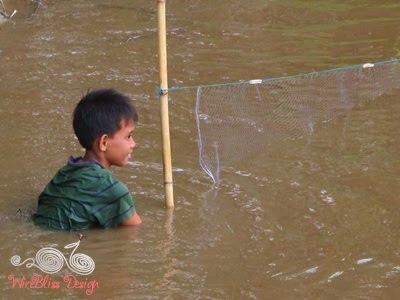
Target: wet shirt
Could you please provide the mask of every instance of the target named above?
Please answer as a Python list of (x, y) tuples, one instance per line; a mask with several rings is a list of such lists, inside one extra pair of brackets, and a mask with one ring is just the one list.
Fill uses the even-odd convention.
[(101, 227), (106, 228), (118, 225), (130, 217), (135, 213), (134, 201), (127, 187), (115, 178), (109, 170), (104, 168), (95, 161), (85, 162), (80, 162), (80, 158), (75, 158), (71, 157), (67, 165), (61, 168), (39, 196), (38, 207), (37, 211), (33, 217), (35, 224), (40, 225), (44, 225), (51, 228), (69, 230), (82, 230), (94, 227)]

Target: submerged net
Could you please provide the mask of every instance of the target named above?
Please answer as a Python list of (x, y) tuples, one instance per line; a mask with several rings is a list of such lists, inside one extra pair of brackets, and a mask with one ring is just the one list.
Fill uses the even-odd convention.
[(299, 139), (307, 140), (312, 136), (315, 126), (322, 122), (328, 121), (346, 112), (377, 98), (392, 89), (400, 87), (400, 59), (372, 64), (367, 64), (332, 70), (295, 76), (260, 80), (255, 80), (237, 83), (197, 87), (196, 113), (198, 133), (199, 161), (202, 168), (212, 179), (218, 185), (221, 168), (245, 158), (254, 153), (268, 151), (269, 146), (277, 142)]

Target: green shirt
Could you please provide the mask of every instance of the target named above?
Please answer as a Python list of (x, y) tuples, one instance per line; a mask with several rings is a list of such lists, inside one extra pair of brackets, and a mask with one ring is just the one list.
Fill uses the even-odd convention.
[(40, 225), (44, 225), (51, 228), (69, 230), (82, 230), (94, 227), (101, 227), (106, 228), (118, 225), (130, 217), (135, 213), (134, 201), (126, 186), (117, 180), (108, 169), (106, 169), (96, 162), (79, 162), (80, 158), (75, 158), (71, 157), (67, 165), (61, 168), (39, 196), (38, 207), (37, 211), (33, 217), (35, 224)]

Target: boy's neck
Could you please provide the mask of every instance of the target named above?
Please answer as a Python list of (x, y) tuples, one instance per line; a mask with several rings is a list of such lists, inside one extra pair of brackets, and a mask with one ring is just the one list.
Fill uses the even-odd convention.
[(99, 155), (94, 151), (90, 150), (86, 150), (85, 154), (82, 158), (82, 161), (86, 161), (84, 162), (91, 161), (95, 161), (105, 168), (110, 168), (110, 166), (104, 163), (104, 161), (100, 155)]

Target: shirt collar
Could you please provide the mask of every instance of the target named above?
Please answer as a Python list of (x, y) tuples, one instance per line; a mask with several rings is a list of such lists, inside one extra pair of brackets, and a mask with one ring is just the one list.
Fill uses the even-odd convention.
[(97, 165), (104, 169), (104, 167), (98, 162), (94, 160), (84, 161), (82, 161), (82, 157), (81, 156), (77, 157), (70, 156), (68, 160), (68, 165), (71, 166), (80, 167), (94, 165), (92, 164)]

